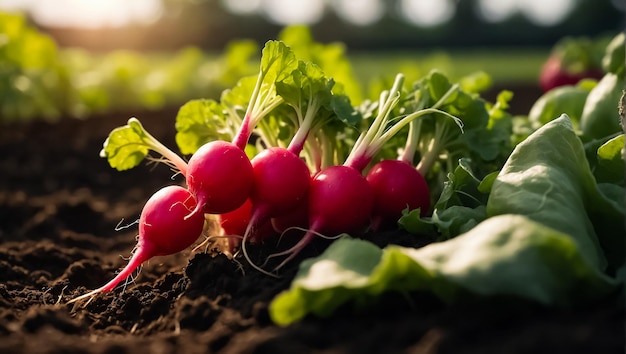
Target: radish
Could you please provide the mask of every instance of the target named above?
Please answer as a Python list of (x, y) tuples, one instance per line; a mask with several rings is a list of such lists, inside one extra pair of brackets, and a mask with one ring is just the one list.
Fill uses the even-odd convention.
[(246, 201), (238, 208), (229, 212), (217, 215), (218, 222), (221, 228), (221, 232), (219, 234), (223, 235), (227, 239), (224, 251), (231, 255), (239, 245), (249, 223), (251, 215), (252, 204), (248, 198)]
[(111, 291), (122, 281), (146, 261), (156, 256), (170, 255), (182, 251), (194, 243), (201, 234), (203, 230), (205, 219), (203, 214), (194, 214), (187, 218), (190, 210), (194, 209), (196, 202), (188, 190), (179, 186), (167, 186), (156, 192), (146, 203), (140, 215), (138, 242), (130, 260), (124, 269), (108, 283), (101, 287), (86, 294), (77, 297), (69, 301), (69, 303), (92, 297), (99, 293)]
[(360, 231), (366, 227), (373, 207), (374, 200), (373, 191), (360, 171), (352, 167), (344, 165), (327, 167), (315, 175), (311, 180), (308, 205), (309, 222), (311, 229), (324, 234), (335, 234), (356, 232)]
[(301, 228), (308, 228), (308, 199), (304, 200), (298, 205), (291, 210), (274, 217), (271, 220), (271, 224), (275, 232), (282, 234), (290, 228), (294, 227)]
[[(299, 157), (311, 132), (316, 130), (332, 120), (337, 119), (337, 114), (332, 107), (342, 107), (341, 114), (350, 114), (351, 110), (339, 105), (339, 101), (333, 105), (333, 94), (331, 90), (334, 84), (333, 80), (326, 77), (321, 69), (314, 64), (300, 61), (297, 67), (288, 77), (276, 82), (276, 89), (277, 93), (287, 105), (293, 108), (292, 115), (286, 114), (297, 129), (287, 148), (277, 147), (270, 147), (264, 150), (254, 157), (251, 162), (254, 173), (254, 186), (250, 196), (252, 203), (252, 216), (242, 242), (242, 248), (244, 255), (252, 266), (264, 272), (250, 261), (246, 251), (246, 241), (251, 238), (250, 234), (260, 225), (271, 222), (271, 218), (280, 216), (295, 209), (306, 200), (310, 179), (310, 171), (304, 160)], [(258, 233), (254, 241), (261, 241)]]
[(193, 154), (188, 163), (186, 180), (189, 190), (197, 201), (196, 207), (188, 216), (207, 213), (212, 214), (220, 214), (232, 211), (241, 206), (249, 196), (253, 186), (253, 171), (250, 161), (243, 150), (232, 143), (220, 140), (216, 140), (205, 144)]
[[(306, 197), (309, 186), (310, 171), (304, 161), (290, 151), (284, 148), (270, 147), (257, 155), (251, 161), (254, 177), (254, 185), (250, 197), (252, 204), (251, 217), (242, 241), (242, 250), (245, 257), (252, 266), (263, 272), (249, 258), (246, 248), (246, 242), (257, 230), (259, 226), (270, 222), (271, 217), (276, 216), (298, 206)], [(262, 241), (258, 232), (254, 241)]]
[(399, 160), (382, 160), (371, 168), (366, 177), (368, 182), (372, 188), (374, 195), (375, 204), (372, 216), (372, 229), (377, 230), (388, 225), (394, 225), (402, 215), (403, 210), (408, 209), (409, 210), (420, 209), (420, 213), (423, 217), (430, 207), (430, 195), (429, 188), (424, 177), (418, 172), (416, 168), (405, 161)]
[(248, 224), (250, 220), (252, 205), (251, 201), (248, 198), (240, 207), (232, 211), (218, 215), (220, 225), (222, 228), (225, 235), (237, 235), (241, 236), (244, 234)]
[(310, 172), (303, 160), (287, 149), (276, 147), (270, 147), (257, 155), (251, 160), (254, 176), (254, 185), (250, 197), (252, 203), (251, 216), (244, 238), (244, 243), (250, 232), (254, 232), (255, 228), (267, 222), (273, 217), (278, 216), (295, 208), (305, 200), (309, 186)]
[(295, 207), (305, 199), (309, 184), (310, 172), (303, 160), (293, 153), (285, 148), (271, 147), (256, 155), (251, 161), (254, 175), (254, 187), (251, 193), (250, 198), (253, 204), (253, 220), (257, 214), (262, 214), (267, 217), (272, 217), (288, 211)]
[[(556, 87), (571, 85), (575, 85), (581, 80), (587, 78), (598, 80), (603, 77), (602, 63), (599, 59), (603, 55), (597, 55), (598, 50), (596, 45), (587, 38), (581, 37), (582, 38), (565, 37), (554, 45), (547, 59), (541, 68), (539, 76), (539, 84), (542, 90), (546, 92)], [(604, 44), (599, 52), (604, 53)]]
[(289, 256), (273, 269), (278, 270), (292, 259), (318, 235), (336, 235), (344, 233), (359, 232), (366, 228), (373, 208), (374, 200), (374, 195), (371, 187), (360, 171), (350, 166), (340, 165), (327, 167), (311, 178), (308, 196), (308, 221), (310, 228), (300, 241), (288, 250), (270, 255), (267, 259), (283, 255)]
[[(218, 215), (218, 221), (222, 229), (221, 234), (228, 238), (227, 250), (231, 253), (239, 246), (250, 222), (252, 211), (252, 202), (248, 198), (240, 207), (230, 212)], [(276, 234), (270, 222), (268, 222), (254, 229), (249, 236), (250, 242), (259, 242)]]
[[(428, 185), (424, 177), (415, 167), (413, 163), (419, 141), (420, 125), (418, 120), (412, 120), (409, 124), (408, 136), (402, 153), (397, 160), (383, 160), (374, 165), (369, 171), (366, 177), (374, 192), (375, 206), (372, 214), (371, 227), (375, 230), (396, 224), (405, 209), (412, 210), (419, 208), (423, 217), (430, 207), (430, 193)], [(424, 103), (418, 101), (416, 109), (424, 109)]]

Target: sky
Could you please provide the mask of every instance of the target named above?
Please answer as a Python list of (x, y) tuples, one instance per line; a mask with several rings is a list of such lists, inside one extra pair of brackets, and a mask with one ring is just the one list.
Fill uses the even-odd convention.
[[(150, 23), (158, 19), (162, 12), (162, 0), (0, 0), (0, 10), (29, 11), (34, 21), (42, 25), (54, 27), (63, 26), (84, 28), (115, 27), (123, 26), (129, 23)], [(295, 24), (313, 24), (320, 20), (326, 10), (333, 10), (342, 18), (356, 25), (365, 26), (376, 22), (383, 16), (385, 0), (221, 0), (222, 5), (234, 13), (245, 14), (260, 14), (272, 22), (280, 25)], [(523, 15), (536, 25), (547, 26), (558, 24), (575, 8), (577, 0), (475, 0), (479, 14), (485, 21), (494, 23), (503, 21), (518, 13)], [(455, 13), (457, 0), (398, 0), (396, 12), (405, 20), (417, 26), (424, 27), (434, 26), (447, 22)]]

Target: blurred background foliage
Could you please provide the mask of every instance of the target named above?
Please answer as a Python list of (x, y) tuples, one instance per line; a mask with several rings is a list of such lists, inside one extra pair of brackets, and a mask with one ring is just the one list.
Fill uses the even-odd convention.
[(260, 49), (265, 41), (277, 38), (285, 27), (292, 24), (305, 24), (316, 42), (335, 42), (341, 55), (347, 53), (355, 76), (367, 91), (368, 85), (401, 71), (410, 79), (424, 75), (432, 68), (438, 68), (455, 79), (479, 71), (486, 71), (494, 82), (503, 85), (536, 84), (540, 68), (555, 43), (564, 37), (609, 38), (624, 28), (624, 2), (620, 0), (276, 0), (121, 0), (95, 1), (68, 0), (0, 0), (0, 122), (10, 122), (36, 118), (54, 120), (64, 116), (86, 118), (98, 114), (146, 109), (153, 110), (179, 106), (193, 98), (217, 98), (224, 88), (231, 87), (241, 76), (255, 73)]
[[(94, 50), (128, 49), (147, 50), (173, 50), (190, 45), (198, 46), (206, 50), (220, 50), (233, 39), (246, 38), (261, 42), (274, 38), (286, 24), (307, 24), (311, 29), (314, 37), (322, 42), (342, 41), (353, 51), (397, 50), (435, 48), (515, 47), (523, 46), (540, 47), (550, 46), (564, 36), (593, 36), (624, 29), (624, 2), (619, 0), (379, 0), (135, 0), (135, 12), (142, 11), (146, 13), (144, 21), (126, 26), (109, 20), (107, 28), (92, 28), (79, 31), (48, 20), (48, 28), (62, 45), (72, 45)], [(73, 2), (66, 0), (54, 3)]]

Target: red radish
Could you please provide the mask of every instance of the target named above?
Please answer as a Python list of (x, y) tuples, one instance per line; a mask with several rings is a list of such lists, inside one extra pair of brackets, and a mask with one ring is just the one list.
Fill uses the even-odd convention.
[[(296, 207), (305, 200), (309, 186), (310, 172), (304, 161), (287, 149), (276, 147), (270, 147), (257, 155), (251, 161), (254, 177), (254, 185), (250, 196), (250, 200), (252, 204), (251, 215), (247, 229), (244, 235), (244, 242), (251, 233), (256, 233), (255, 229), (269, 221), (273, 217), (278, 216)], [(256, 241), (262, 241), (257, 234)]]
[(240, 207), (232, 211), (218, 215), (218, 220), (221, 227), (223, 236), (227, 237), (227, 248), (228, 252), (233, 253), (240, 244), (250, 220), (252, 204), (248, 198)]
[(326, 235), (335, 235), (362, 231), (367, 225), (370, 218), (374, 202), (373, 191), (363, 175), (355, 168), (344, 165), (327, 167), (311, 178), (308, 196), (308, 212), (310, 228), (302, 239), (290, 249), (270, 256), (290, 255), (274, 269), (279, 269), (296, 256), (319, 233)]
[(224, 231), (224, 235), (236, 235), (243, 236), (250, 220), (252, 205), (251, 201), (248, 198), (240, 207), (232, 211), (218, 215), (220, 225)]
[(207, 143), (195, 152), (190, 159), (188, 165), (186, 179), (189, 190), (197, 201), (197, 206), (188, 216), (206, 213), (211, 214), (220, 214), (232, 211), (241, 206), (249, 196), (253, 186), (253, 173), (250, 161), (243, 150), (232, 143), (218, 140)]
[(254, 186), (251, 193), (250, 198), (253, 204), (253, 216), (255, 213), (255, 209), (266, 209), (269, 217), (275, 216), (290, 210), (305, 200), (309, 185), (310, 172), (305, 162), (296, 155), (287, 149), (276, 147), (271, 147), (263, 151), (253, 158), (251, 162), (254, 174)]
[[(250, 222), (252, 210), (252, 203), (248, 198), (240, 207), (230, 212), (218, 215), (218, 219), (224, 236), (228, 237), (228, 251), (232, 253), (240, 244)], [(268, 221), (267, 225), (263, 225), (255, 230), (249, 237), (251, 242), (258, 242), (268, 238), (275, 234), (275, 232)]]
[(342, 165), (338, 166), (332, 166), (322, 170), (311, 179), (308, 207), (309, 211), (309, 223), (312, 229), (324, 234), (334, 234), (356, 232), (365, 228), (369, 220), (374, 201), (372, 190), (363, 175), (357, 170), (349, 166)]
[(250, 197), (252, 204), (251, 218), (242, 241), (242, 251), (252, 266), (256, 268), (247, 255), (246, 242), (254, 233), (256, 242), (262, 241), (261, 236), (257, 229), (270, 221), (271, 217), (277, 216), (296, 207), (305, 199), (309, 186), (310, 172), (304, 161), (287, 149), (276, 147), (270, 147), (257, 155), (251, 161), (254, 178), (254, 185)]
[(375, 230), (388, 225), (394, 225), (402, 215), (402, 211), (408, 208), (410, 210), (419, 209), (422, 216), (427, 212), (430, 207), (430, 194), (428, 186), (425, 179), (415, 168), (405, 161), (399, 160), (384, 160), (379, 162), (371, 168), (366, 177), (368, 182), (372, 188), (374, 195), (374, 208), (372, 216), (372, 228)]
[(603, 75), (603, 71), (595, 67), (590, 67), (580, 71), (574, 72), (563, 66), (563, 64), (559, 55), (551, 55), (542, 67), (540, 74), (539, 82), (542, 89), (545, 92), (557, 87), (569, 85), (575, 85), (580, 81), (586, 78), (597, 79), (601, 78)]
[(596, 41), (586, 37), (572, 37), (566, 36), (555, 43), (551, 50), (547, 59), (541, 69), (539, 77), (539, 83), (544, 92), (546, 92), (556, 87), (568, 85), (575, 85), (581, 80), (587, 78), (599, 80), (603, 75), (601, 58), (605, 50), (605, 44), (600, 41)]
[(146, 203), (140, 216), (138, 242), (132, 257), (126, 266), (118, 275), (105, 285), (88, 293), (72, 299), (68, 303), (91, 297), (99, 293), (112, 291), (121, 281), (124, 280), (144, 262), (154, 257), (174, 254), (183, 250), (193, 244), (202, 233), (205, 221), (204, 214), (192, 214), (191, 217), (186, 217), (196, 204), (195, 200), (187, 189), (179, 186), (167, 186), (156, 192)]
[(308, 228), (308, 199), (302, 201), (299, 205), (295, 207), (291, 210), (280, 215), (276, 216), (271, 219), (271, 223), (274, 231), (280, 234), (284, 232), (288, 229), (293, 227), (304, 228)]

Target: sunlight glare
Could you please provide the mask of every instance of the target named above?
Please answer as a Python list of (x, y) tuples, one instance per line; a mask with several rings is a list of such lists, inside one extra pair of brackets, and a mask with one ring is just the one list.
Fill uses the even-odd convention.
[(222, 6), (223, 6), (230, 12), (237, 15), (251, 15), (255, 14), (259, 12), (262, 4), (260, 0), (221, 0), (220, 2)]
[(492, 23), (496, 23), (504, 21), (511, 17), (517, 10), (517, 0), (479, 0), (477, 6), (478, 12), (481, 18), (488, 22)]
[(343, 19), (355, 25), (364, 26), (373, 24), (379, 21), (385, 13), (385, 7), (381, 0), (336, 0), (331, 3), (335, 12)]
[(54, 1), (38, 0), (23, 1), (7, 0), (0, 0), (0, 8), (27, 11), (31, 14), (34, 21), (44, 26), (57, 27), (97, 28), (102, 27), (119, 27), (133, 23), (148, 24), (158, 19), (162, 12), (162, 0), (58, 0)]
[(267, 18), (271, 21), (280, 25), (299, 24), (312, 24), (318, 22), (322, 17), (324, 13), (325, 4), (324, 0), (263, 0), (263, 9)]
[(552, 0), (548, 1), (544, 0), (479, 0), (478, 5), (478, 11), (481, 18), (488, 22), (495, 23), (505, 21), (515, 14), (520, 13), (535, 25), (544, 26), (552, 26), (557, 24), (564, 20), (571, 12), (574, 9), (576, 0)]
[(452, 0), (400, 0), (399, 5), (400, 14), (413, 24), (424, 27), (430, 27), (439, 25), (444, 23), (451, 19), (455, 13), (456, 7)]
[(520, 3), (522, 13), (526, 15), (530, 21), (537, 25), (544, 26), (552, 26), (558, 24), (567, 17), (574, 8), (574, 0), (552, 0), (548, 1), (542, 0), (527, 0)]

